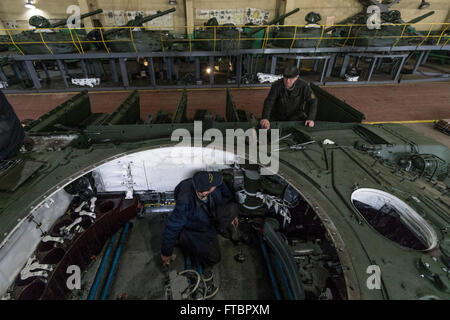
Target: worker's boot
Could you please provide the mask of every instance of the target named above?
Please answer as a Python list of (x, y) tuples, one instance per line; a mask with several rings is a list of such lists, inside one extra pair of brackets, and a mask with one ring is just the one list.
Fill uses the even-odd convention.
[(219, 285), (217, 279), (214, 279), (214, 275), (213, 271), (214, 267), (210, 266), (205, 266), (202, 275), (204, 282), (203, 282), (206, 286), (207, 287), (203, 287), (199, 290), (198, 290), (196, 298), (200, 300), (207, 299), (211, 299), (218, 293), (219, 289)]
[(202, 274), (202, 278), (207, 282), (212, 280), (213, 278), (213, 271), (212, 267), (205, 267), (203, 272)]

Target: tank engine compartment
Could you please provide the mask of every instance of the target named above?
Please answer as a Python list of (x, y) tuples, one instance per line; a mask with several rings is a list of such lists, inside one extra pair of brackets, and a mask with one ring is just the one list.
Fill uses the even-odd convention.
[[(25, 300), (34, 299), (180, 299), (247, 299), (330, 300), (347, 298), (347, 290), (343, 270), (334, 244), (326, 229), (313, 209), (297, 190), (279, 176), (261, 176), (258, 167), (245, 168), (235, 165), (218, 167), (204, 166), (193, 166), (181, 172), (177, 166), (168, 164), (159, 173), (159, 178), (147, 179), (150, 171), (145, 167), (146, 177), (139, 176), (130, 164), (138, 164), (141, 156), (127, 155), (126, 161), (120, 158), (107, 163), (82, 176), (59, 191), (67, 198), (68, 205), (60, 208), (60, 215), (47, 230), (42, 230), (41, 238), (25, 265), (21, 267), (18, 274), (5, 295), (9, 299)], [(161, 238), (165, 220), (175, 206), (173, 187), (184, 178), (192, 176), (193, 172), (202, 169), (222, 171), (225, 183), (235, 195), (240, 208), (239, 223), (239, 241), (230, 241), (218, 235), (223, 259), (214, 268), (214, 278), (209, 284), (201, 270), (190, 265), (181, 252), (175, 251), (178, 257), (168, 271), (161, 268), (160, 251)], [(81, 279), (79, 285), (71, 272), (73, 265), (81, 270)]]

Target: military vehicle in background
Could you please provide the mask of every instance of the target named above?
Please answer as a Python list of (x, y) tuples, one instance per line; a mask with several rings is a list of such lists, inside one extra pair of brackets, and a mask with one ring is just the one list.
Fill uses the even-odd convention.
[[(341, 21), (334, 26), (330, 27), (325, 30), (325, 34), (331, 33), (332, 35), (340, 38), (339, 45), (343, 44), (355, 46), (377, 46), (407, 45), (414, 42), (419, 43), (426, 37), (409, 25), (406, 26), (398, 24), (412, 24), (417, 23), (434, 14), (434, 11), (432, 11), (406, 22), (401, 17), (401, 12), (397, 10), (390, 10), (390, 7), (400, 2), (400, 0), (378, 2), (377, 0), (360, 0), (364, 7), (362, 11)], [(367, 29), (367, 20), (372, 15), (367, 13), (367, 8), (372, 5), (377, 5), (380, 9), (381, 29)], [(356, 26), (342, 26), (347, 24)], [(406, 38), (401, 38), (402, 34)]]
[[(261, 48), (265, 38), (269, 38), (272, 36), (266, 34), (266, 27), (262, 26), (260, 27), (249, 24), (243, 27), (243, 30), (239, 30), (234, 24), (225, 24), (220, 27), (216, 18), (210, 18), (205, 24), (205, 28), (198, 30), (194, 32), (194, 46), (196, 50), (215, 51), (227, 51), (241, 49)], [(275, 25), (282, 22), (286, 18), (299, 11), (301, 9), (297, 8), (268, 22), (267, 25)], [(270, 35), (273, 31), (269, 31)]]
[(165, 45), (164, 49), (170, 49), (169, 47), (172, 42), (168, 41), (163, 44), (164, 39), (168, 40), (172, 38), (168, 32), (152, 30), (146, 30), (143, 26), (143, 24), (157, 18), (176, 11), (175, 7), (167, 10), (158, 12), (155, 14), (143, 17), (141, 14), (137, 14), (135, 19), (131, 20), (125, 25), (119, 28), (115, 28), (107, 30), (104, 29), (101, 31), (97, 29), (88, 33), (87, 37), (89, 41), (97, 41), (97, 49), (105, 50), (103, 39), (111, 52), (150, 52), (161, 51)]
[[(29, 31), (23, 31), (17, 34), (11, 33), (11, 37), (6, 36), (2, 42), (6, 41), (10, 43), (9, 47), (26, 54), (62, 54), (82, 52), (84, 49), (88, 49), (89, 46), (80, 42), (85, 39), (86, 36), (84, 30), (68, 29), (56, 30), (52, 28), (64, 27), (67, 23), (67, 19), (59, 21), (53, 24), (46, 18), (36, 15), (38, 16), (32, 16), (29, 20), (29, 25), (37, 28)], [(102, 8), (94, 11), (81, 15), (80, 20), (103, 12)]]
[(276, 47), (287, 48), (313, 48), (318, 46), (323, 47), (327, 47), (335, 45), (336, 41), (335, 39), (322, 39), (325, 37), (331, 37), (325, 33), (322, 26), (317, 23), (322, 20), (321, 14), (314, 12), (309, 12), (305, 17), (307, 24), (303, 27), (280, 27), (278, 31), (274, 31), (272, 38), (271, 44)]
[[(434, 14), (434, 11), (432, 11), (406, 22), (402, 20), (400, 11), (396, 10), (392, 10), (381, 14), (381, 18), (382, 24), (380, 29), (369, 30), (366, 26), (353, 28), (350, 37), (357, 37), (354, 41), (355, 46), (392, 46), (393, 44), (400, 45), (406, 45), (420, 42), (424, 39), (424, 35), (414, 29), (410, 24), (417, 23)], [(363, 24), (367, 21), (367, 17), (364, 19), (358, 19), (355, 24)]]

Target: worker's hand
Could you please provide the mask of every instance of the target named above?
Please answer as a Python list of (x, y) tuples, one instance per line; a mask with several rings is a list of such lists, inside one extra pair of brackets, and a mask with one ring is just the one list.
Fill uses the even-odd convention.
[(232, 225), (236, 228), (238, 227), (239, 223), (238, 217), (237, 217), (232, 221)]
[(161, 254), (161, 258), (163, 267), (167, 266), (174, 260), (175, 260), (176, 255), (174, 254), (170, 256), (165, 256)]
[(305, 126), (312, 127), (314, 127), (314, 121), (312, 120), (306, 120), (305, 122)]
[(270, 123), (268, 119), (261, 119), (260, 124), (261, 128), (264, 129), (270, 129)]

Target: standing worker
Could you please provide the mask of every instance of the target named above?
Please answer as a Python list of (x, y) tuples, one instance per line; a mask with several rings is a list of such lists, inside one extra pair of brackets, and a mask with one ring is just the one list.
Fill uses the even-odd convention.
[(293, 66), (288, 66), (284, 71), (282, 79), (278, 80), (272, 84), (268, 97), (264, 100), (264, 106), (260, 123), (261, 128), (266, 129), (270, 129), (270, 121), (305, 121), (305, 126), (313, 127), (315, 118), (317, 113), (317, 100), (313, 92), (308, 83), (299, 78), (299, 71), (297, 67)]
[(202, 265), (207, 269), (219, 262), (221, 258), (217, 235), (219, 233), (233, 241), (237, 241), (238, 213), (238, 205), (233, 201), (234, 196), (223, 181), (222, 174), (218, 172), (199, 171), (192, 178), (184, 180), (177, 185), (174, 192), (176, 203), (174, 210), (168, 216), (163, 236), (161, 250), (161, 257), (163, 265), (171, 263), (173, 250), (177, 239), (184, 255), (191, 257), (193, 264)]
[(19, 151), (21, 147), (24, 140), (24, 131), (22, 126), (15, 112), (2, 91), (0, 91), (0, 160), (4, 160), (15, 156)]

